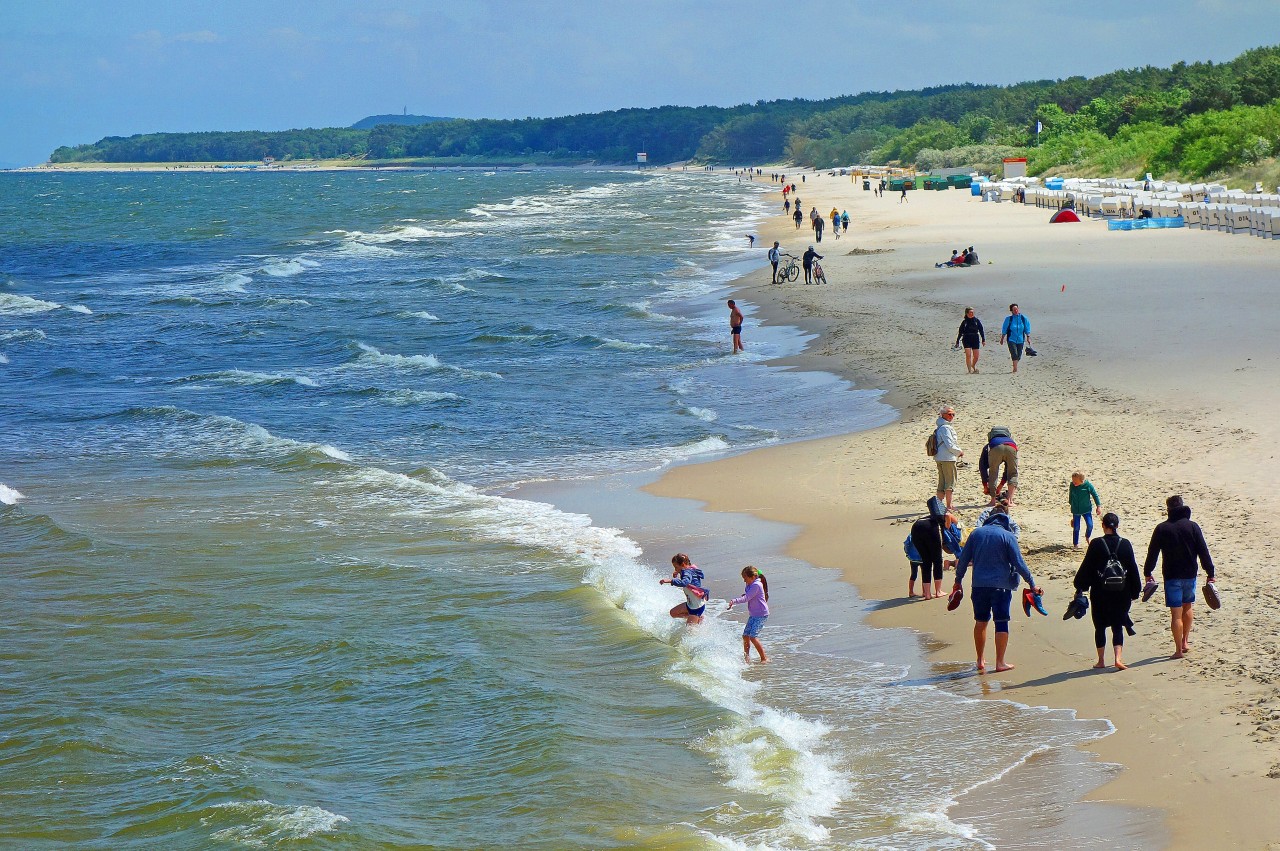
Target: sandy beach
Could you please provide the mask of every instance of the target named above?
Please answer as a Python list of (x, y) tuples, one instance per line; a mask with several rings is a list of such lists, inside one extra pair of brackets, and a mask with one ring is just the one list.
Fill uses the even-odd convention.
[[(1261, 556), (1277, 545), (1276, 527), (1265, 520), (1280, 508), (1280, 422), (1264, 409), (1275, 396), (1273, 370), (1280, 356), (1280, 313), (1270, 308), (1280, 243), (1193, 229), (1111, 234), (1100, 221), (1050, 226), (1044, 209), (982, 202), (964, 190), (875, 197), (846, 177), (794, 174), (805, 210), (847, 209), (852, 220), (848, 234), (817, 244), (830, 286), (771, 285), (764, 253), (775, 238), (797, 258), (814, 239), (783, 217), (780, 185), (777, 216), (758, 232), (761, 269), (736, 285), (735, 298), (749, 310), (744, 339), (749, 352), (753, 324), (795, 323), (818, 336), (795, 365), (838, 372), (862, 387), (884, 388), (902, 420), (887, 427), (839, 437), (773, 447), (714, 462), (675, 468), (649, 489), (656, 494), (702, 500), (711, 511), (745, 513), (798, 526), (787, 553), (818, 566), (839, 569), (865, 600), (871, 625), (913, 628), (925, 636), (940, 671), (973, 661), (969, 602), (952, 614), (938, 601), (907, 600), (902, 539), (935, 487), (935, 466), (922, 449), (940, 403), (957, 407), (955, 427), (966, 454), (954, 501), (967, 528), (985, 503), (976, 465), (989, 426), (1007, 424), (1019, 443), (1021, 480), (1014, 513), (1028, 565), (1045, 590), (1049, 618), (1015, 616), (1009, 657), (1017, 669), (981, 678), (988, 697), (1074, 710), (1082, 717), (1111, 719), (1117, 732), (1086, 747), (1100, 759), (1125, 766), (1113, 781), (1092, 792), (1090, 799), (1164, 811), (1173, 848), (1280, 848), (1280, 814), (1269, 803), (1280, 788), (1280, 658), (1276, 655), (1280, 597)], [(1066, 486), (1072, 470), (1084, 470), (1143, 560), (1153, 526), (1164, 518), (1164, 497), (1181, 492), (1202, 526), (1218, 569), (1223, 608), (1212, 613), (1198, 600), (1190, 657), (1174, 661), (1163, 592), (1133, 610), (1138, 635), (1126, 641), (1127, 671), (1095, 670), (1091, 624), (1061, 619), (1084, 548), (1072, 549)], [(1008, 354), (997, 342), (1008, 304), (1016, 301), (1032, 323), (1032, 343), (1040, 353), (1011, 376)], [(951, 350), (965, 305), (974, 306), (988, 333), (977, 375), (966, 374), (962, 352)], [(981, 266), (938, 270), (933, 264), (967, 245), (977, 246)], [(998, 819), (998, 794), (986, 798)]]

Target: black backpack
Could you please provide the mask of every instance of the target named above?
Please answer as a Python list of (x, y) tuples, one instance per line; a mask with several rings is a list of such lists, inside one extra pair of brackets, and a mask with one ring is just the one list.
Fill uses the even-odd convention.
[(1125, 569), (1118, 558), (1118, 543), (1115, 551), (1112, 550), (1105, 536), (1103, 536), (1103, 543), (1108, 552), (1109, 558), (1097, 572), (1099, 583), (1107, 589), (1118, 590), (1125, 588), (1126, 579)]

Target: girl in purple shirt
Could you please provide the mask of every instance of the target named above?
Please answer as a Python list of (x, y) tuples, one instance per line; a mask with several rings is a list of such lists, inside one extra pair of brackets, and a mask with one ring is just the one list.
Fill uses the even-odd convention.
[(768, 661), (766, 654), (757, 637), (769, 616), (767, 580), (764, 575), (753, 566), (747, 566), (741, 572), (742, 577), (747, 584), (742, 596), (729, 601), (728, 611), (736, 604), (746, 603), (749, 617), (743, 632), (744, 659), (749, 663), (751, 646), (757, 650), (762, 664)]

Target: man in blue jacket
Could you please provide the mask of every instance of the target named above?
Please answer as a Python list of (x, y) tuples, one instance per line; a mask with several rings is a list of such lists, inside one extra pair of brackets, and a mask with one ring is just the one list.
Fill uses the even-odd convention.
[(1012, 532), (1003, 506), (997, 504), (986, 524), (973, 530), (961, 552), (956, 566), (954, 591), (959, 590), (965, 574), (973, 564), (971, 596), (975, 619), (974, 636), (978, 673), (986, 673), (985, 648), (988, 621), (995, 620), (996, 673), (1011, 670), (1014, 666), (1004, 661), (1008, 644), (1013, 592), (1018, 588), (1020, 579), (1024, 579), (1036, 594), (1041, 594), (1021, 554), (1017, 539)]
[(1000, 344), (1007, 344), (1011, 357), (1013, 374), (1018, 371), (1019, 363), (1030, 341), (1031, 326), (1026, 316), (1020, 312), (1020, 307), (1016, 303), (1009, 306), (1010, 314), (1004, 320), (1001, 331)]

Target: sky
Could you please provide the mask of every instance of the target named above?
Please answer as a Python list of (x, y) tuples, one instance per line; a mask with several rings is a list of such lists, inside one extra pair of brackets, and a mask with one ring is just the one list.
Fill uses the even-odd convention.
[(1111, 0), (885, 0), (452, 0), (0, 0), (0, 168), (43, 162), (56, 147), (145, 132), (346, 126), (368, 115), (397, 112), (454, 117), (520, 118), (664, 105), (723, 105), (786, 98), (818, 99), (852, 93), (964, 82), (1006, 84), (1186, 61), (1225, 61), (1252, 47), (1280, 44), (1280, 0), (1166, 0), (1128, 4)]

